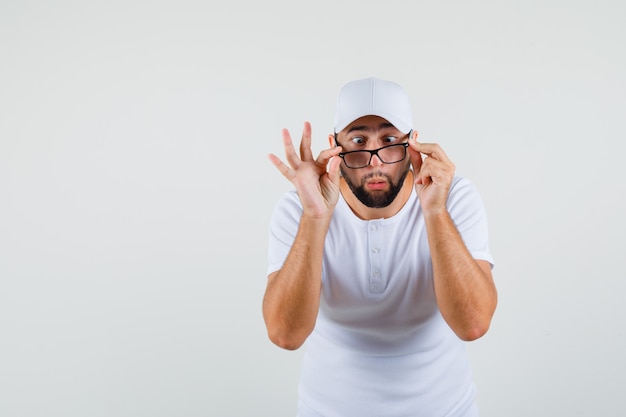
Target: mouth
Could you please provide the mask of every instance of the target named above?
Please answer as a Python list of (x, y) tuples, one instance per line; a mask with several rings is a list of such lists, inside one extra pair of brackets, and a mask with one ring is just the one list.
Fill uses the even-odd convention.
[(380, 190), (384, 190), (388, 188), (388, 183), (386, 180), (382, 179), (375, 179), (373, 180), (367, 181), (366, 186), (368, 189), (373, 191)]

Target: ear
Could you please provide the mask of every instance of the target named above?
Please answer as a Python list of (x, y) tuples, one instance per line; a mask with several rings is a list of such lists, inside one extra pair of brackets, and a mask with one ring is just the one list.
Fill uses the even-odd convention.
[(331, 148), (333, 148), (337, 146), (335, 142), (335, 138), (334, 134), (329, 134), (328, 138), (329, 142), (330, 149)]
[(418, 173), (420, 171), (423, 161), (421, 153), (414, 149), (414, 146), (417, 146), (418, 142), (417, 141), (418, 136), (418, 132), (414, 130), (411, 134), (409, 146), (408, 150), (410, 159), (411, 165), (413, 169), (414, 173)]

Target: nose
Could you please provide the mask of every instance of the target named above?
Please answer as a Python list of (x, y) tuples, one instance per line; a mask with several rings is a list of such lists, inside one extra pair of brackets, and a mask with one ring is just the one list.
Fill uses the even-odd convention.
[(379, 154), (375, 154), (371, 156), (370, 163), (369, 165), (373, 167), (377, 167), (383, 164), (383, 163), (378, 155)]

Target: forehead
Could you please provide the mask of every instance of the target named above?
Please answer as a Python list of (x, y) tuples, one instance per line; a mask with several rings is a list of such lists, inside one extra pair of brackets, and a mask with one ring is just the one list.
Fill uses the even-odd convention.
[(372, 115), (368, 115), (357, 119), (344, 128), (341, 133), (345, 134), (349, 134), (353, 132), (374, 132), (382, 130), (390, 131), (399, 132), (390, 122), (385, 119), (381, 117)]

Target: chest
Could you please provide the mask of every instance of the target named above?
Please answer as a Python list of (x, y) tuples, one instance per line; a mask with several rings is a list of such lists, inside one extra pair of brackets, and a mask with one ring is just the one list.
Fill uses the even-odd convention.
[(408, 309), (413, 314), (429, 314), (434, 307), (434, 291), (432, 279), (432, 268), (426, 230), (420, 213), (416, 210), (400, 218), (363, 221), (345, 221), (340, 218), (334, 219), (326, 239), (323, 270), (322, 300), (326, 315), (347, 318), (351, 317), (361, 319), (368, 318), (389, 317)]

